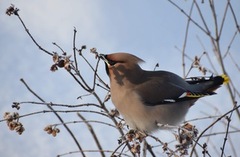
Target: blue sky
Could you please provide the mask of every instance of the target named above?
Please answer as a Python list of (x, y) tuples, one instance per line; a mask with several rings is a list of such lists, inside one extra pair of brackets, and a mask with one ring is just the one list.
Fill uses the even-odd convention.
[[(50, 51), (60, 51), (51, 42), (56, 42), (70, 54), (72, 49), (73, 28), (78, 30), (76, 46), (87, 45), (86, 55), (91, 62), (95, 61), (93, 55), (89, 53), (89, 48), (96, 47), (99, 53), (126, 52), (133, 53), (147, 62), (141, 65), (143, 69), (153, 70), (155, 64), (159, 62), (159, 69), (171, 71), (182, 76), (182, 63), (181, 54), (178, 49), (182, 49), (183, 45), (187, 18), (178, 10), (166, 0), (161, 1), (155, 0), (150, 2), (145, 0), (140, 2), (136, 0), (130, 1), (124, 0), (118, 1), (90, 0), (75, 0), (68, 2), (62, 0), (42, 1), (38, 0), (30, 1), (23, 0), (19, 1), (15, 0), (10, 1), (2, 0), (0, 4), (0, 64), (1, 81), (0, 96), (0, 112), (2, 116), (5, 111), (16, 111), (10, 107), (13, 101), (25, 101), (29, 100), (38, 101), (35, 97), (30, 94), (18, 79), (23, 78), (37, 93), (47, 101), (74, 104), (95, 101), (88, 96), (82, 100), (75, 99), (80, 95), (86, 94), (63, 69), (53, 73), (49, 70), (53, 60), (37, 48), (27, 35), (16, 16), (8, 17), (4, 11), (12, 4), (21, 9), (19, 13), (32, 34), (42, 47)], [(47, 135), (43, 130), (46, 125), (52, 123), (58, 123), (57, 119), (49, 113), (20, 119), (27, 130), (20, 137), (14, 132), (10, 132), (5, 123), (0, 123), (0, 132), (1, 144), (0, 152), (1, 156), (23, 156), (27, 157), (34, 156), (43, 156), (48, 157), (67, 152), (77, 150), (72, 140), (62, 127), (61, 132), (56, 138)], [(230, 98), (225, 87), (222, 87), (215, 96), (198, 101), (188, 114), (186, 119), (191, 119), (208, 115), (216, 115), (218, 111), (224, 113), (232, 108)], [(208, 52), (218, 74), (222, 72), (208, 37), (194, 25), (190, 24), (189, 35), (186, 50), (186, 54), (190, 57), (200, 56), (204, 51)], [(118, 133), (100, 125), (96, 127), (96, 132), (100, 132), (100, 137), (105, 149), (113, 149), (117, 147)], [(222, 37), (220, 42), (223, 54), (225, 53), (236, 29), (230, 12), (228, 12)], [(86, 129), (84, 125), (71, 125), (79, 140), (86, 142), (85, 149), (93, 149), (91, 140), (87, 133), (81, 131)], [(239, 78), (239, 72), (229, 57), (224, 60), (227, 70), (236, 87), (240, 87)], [(239, 32), (231, 46), (230, 51), (236, 62), (240, 60), (240, 39)], [(207, 2), (203, 4), (199, 3), (210, 29), (214, 32), (214, 24)], [(41, 106), (28, 105), (23, 106), (20, 110), (21, 114), (47, 109)], [(226, 3), (220, 2), (216, 3), (218, 21), (222, 20), (223, 13)], [(239, 1), (233, 0), (232, 3), (238, 22), (240, 21)], [(176, 1), (188, 13), (191, 5), (191, 1)], [(214, 120), (195, 122), (201, 131)], [(99, 69), (100, 75), (108, 82), (103, 62)], [(195, 7), (193, 14), (194, 19), (203, 26)], [(88, 75), (85, 64), (79, 64), (85, 73), (85, 77), (90, 80), (92, 75)], [(220, 147), (223, 141), (223, 136), (219, 136), (215, 139), (219, 144), (215, 147)], [(78, 117), (74, 114), (69, 114), (65, 118), (70, 121)], [(205, 56), (201, 63), (212, 70)], [(235, 114), (232, 122), (233, 126), (240, 126)], [(190, 74), (191, 76), (202, 75), (198, 70), (193, 70)], [(232, 135), (234, 145), (240, 145), (239, 141), (234, 140), (239, 134)], [(191, 66), (191, 62), (186, 59), (186, 70)], [(157, 136), (164, 138), (165, 132), (159, 132)], [(224, 129), (222, 122), (215, 129)], [(228, 146), (226, 152), (231, 154), (231, 150)], [(109, 108), (113, 108), (112, 103), (108, 102)], [(89, 119), (94, 118), (86, 114)]]

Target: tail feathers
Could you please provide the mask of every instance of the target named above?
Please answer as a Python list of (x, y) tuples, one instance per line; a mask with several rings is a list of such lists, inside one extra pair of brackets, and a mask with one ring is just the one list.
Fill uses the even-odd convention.
[(229, 83), (230, 80), (228, 76), (224, 74), (219, 77), (222, 77), (224, 79), (223, 84), (225, 84)]
[(191, 85), (191, 89), (188, 90), (190, 91), (187, 91), (181, 94), (178, 98), (174, 99), (165, 99), (160, 103), (163, 104), (172, 103), (184, 101), (189, 101), (196, 100), (202, 97), (216, 94), (214, 91), (222, 85), (222, 84), (230, 82), (229, 81), (229, 77), (225, 75), (220, 75), (222, 76), (218, 76), (212, 77), (214, 76), (208, 77), (195, 77), (189, 78), (185, 81), (187, 82)]
[(200, 92), (205, 93), (209, 93), (213, 92), (223, 84), (225, 84), (229, 82), (229, 77), (227, 75), (223, 74), (224, 75), (217, 76), (213, 77), (215, 76), (205, 77), (198, 77), (188, 78), (186, 81), (190, 84), (191, 84), (194, 89), (193, 91), (196, 91), (202, 93)]
[(208, 92), (212, 92), (219, 88), (222, 84), (227, 84), (229, 81), (229, 77), (227, 75), (223, 74), (224, 75), (213, 77), (213, 79), (211, 80), (212, 79), (208, 80), (213, 82), (212, 83), (212, 86), (211, 84), (207, 90)]

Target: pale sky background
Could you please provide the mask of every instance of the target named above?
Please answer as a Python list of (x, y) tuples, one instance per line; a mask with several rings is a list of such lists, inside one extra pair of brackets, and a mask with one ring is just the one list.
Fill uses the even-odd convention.
[[(75, 104), (95, 101), (90, 97), (86, 97), (82, 100), (76, 98), (81, 95), (86, 94), (68, 74), (62, 69), (54, 73), (49, 70), (53, 60), (37, 48), (24, 30), (16, 16), (7, 16), (4, 11), (13, 3), (20, 11), (20, 15), (34, 37), (42, 47), (50, 51), (60, 51), (51, 42), (56, 42), (67, 52), (72, 53), (72, 42), (74, 26), (78, 31), (76, 44), (79, 48), (83, 44), (87, 45), (86, 56), (94, 63), (94, 57), (89, 52), (89, 48), (96, 47), (99, 53), (126, 52), (132, 53), (147, 61), (141, 65), (143, 69), (152, 70), (157, 62), (161, 65), (158, 69), (171, 71), (182, 76), (182, 69), (181, 54), (177, 48), (182, 49), (187, 19), (184, 15), (166, 0), (139, 1), (135, 0), (130, 1), (124, 0), (119, 1), (95, 0), (74, 0), (70, 1), (56, 0), (47, 1), (39, 0), (29, 1), (25, 0), (17, 1), (0, 0), (0, 7), (0, 78), (1, 82), (0, 95), (0, 109), (1, 119), (5, 111), (16, 111), (10, 107), (13, 101), (37, 101), (36, 97), (29, 93), (19, 79), (23, 78), (43, 99), (49, 102)], [(46, 134), (43, 129), (46, 125), (59, 122), (53, 114), (42, 114), (20, 119), (26, 130), (21, 136), (14, 132), (10, 131), (4, 122), (0, 123), (0, 157), (28, 157), (37, 156), (52, 157), (64, 153), (77, 150), (76, 145), (64, 128), (60, 127), (61, 133), (55, 138)], [(217, 91), (218, 95), (202, 99), (193, 106), (185, 119), (191, 119), (208, 115), (217, 115), (216, 107), (222, 114), (233, 108), (225, 86)], [(218, 75), (222, 72), (214, 55), (210, 41), (195, 25), (191, 24), (186, 52), (190, 57), (199, 56), (205, 51), (209, 53), (212, 61), (216, 67)], [(117, 131), (101, 125), (96, 125), (95, 129), (98, 134), (104, 149), (112, 150), (118, 146), (117, 141), (119, 135)], [(73, 131), (85, 150), (95, 149), (95, 145), (84, 124), (70, 124)], [(223, 33), (223, 37), (221, 41), (222, 52), (225, 53), (236, 29), (232, 16), (228, 12)], [(230, 59), (226, 58), (224, 62), (231, 78), (236, 87), (240, 87), (239, 72)], [(240, 55), (240, 38), (239, 32), (231, 46), (230, 52), (239, 65)], [(211, 30), (213, 30), (212, 14), (209, 10), (208, 3), (198, 4), (203, 8), (203, 14)], [(21, 107), (18, 113), (23, 114), (48, 108), (29, 104)], [(216, 1), (218, 21), (221, 20), (226, 3), (225, 1)], [(193, 122), (201, 133), (213, 120), (214, 119)], [(240, 20), (240, 0), (232, 0), (232, 4), (238, 23)], [(212, 140), (219, 152), (223, 142), (224, 135), (217, 135)], [(159, 131), (156, 135), (161, 139), (171, 141), (174, 137), (168, 132)], [(240, 133), (230, 135), (234, 146), (240, 146)], [(180, 6), (188, 12), (191, 4), (191, 0), (185, 1), (177, 1)], [(109, 81), (105, 72), (105, 65), (101, 62), (99, 72), (105, 81)], [(63, 114), (66, 121), (79, 120), (76, 114)], [(239, 120), (234, 113), (231, 125), (240, 128)], [(220, 131), (226, 131), (222, 122), (213, 129)], [(194, 19), (202, 25), (195, 8), (193, 15)], [(233, 155), (228, 142), (225, 151), (227, 155)], [(195, 69), (190, 76), (203, 75)], [(205, 57), (202, 63), (212, 70)], [(95, 115), (83, 114), (90, 119), (96, 119)], [(85, 77), (91, 81), (91, 76), (85, 71)], [(186, 59), (187, 70), (192, 63)], [(79, 63), (79, 67), (84, 71), (85, 65)], [(158, 155), (162, 156), (161, 146), (158, 151)], [(209, 150), (214, 154), (213, 148), (209, 145)], [(112, 103), (108, 102), (109, 108), (113, 108)], [(71, 157), (79, 156), (79, 154), (70, 154)], [(88, 156), (97, 156), (89, 152)], [(211, 105), (203, 103), (207, 100)], [(99, 94), (104, 97), (103, 93)]]

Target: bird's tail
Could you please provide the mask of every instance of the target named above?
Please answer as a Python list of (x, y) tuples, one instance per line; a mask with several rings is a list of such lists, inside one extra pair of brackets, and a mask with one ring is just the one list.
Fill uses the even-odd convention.
[(212, 83), (212, 85), (208, 86), (210, 87), (206, 87), (209, 89), (205, 89), (209, 92), (213, 92), (223, 84), (227, 84), (229, 81), (229, 77), (227, 75), (223, 74), (223, 75), (213, 77), (213, 78), (208, 81), (211, 81)]
[(228, 76), (224, 74), (223, 75), (219, 76), (223, 78), (223, 84), (225, 84), (229, 83), (230, 80)]
[(229, 81), (230, 80), (228, 76), (224, 74), (219, 76), (202, 77), (197, 77), (189, 78), (188, 77), (187, 82), (195, 87), (195, 91), (206, 93), (209, 93), (211, 95), (215, 93), (213, 92), (223, 84), (227, 84)]
[(223, 84), (225, 84), (229, 82), (229, 78), (227, 75), (223, 74), (223, 75), (212, 77), (214, 76), (206, 77), (197, 77), (187, 78), (187, 80), (186, 80), (191, 86), (191, 90), (185, 92), (180, 96), (174, 102), (178, 101), (182, 101), (198, 99), (202, 97), (216, 94), (214, 91), (218, 88)]

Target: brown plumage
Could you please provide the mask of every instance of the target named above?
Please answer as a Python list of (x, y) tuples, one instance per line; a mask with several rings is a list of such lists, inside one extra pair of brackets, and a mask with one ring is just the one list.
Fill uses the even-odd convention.
[(226, 81), (225, 77), (220, 76), (205, 78), (195, 78), (187, 81), (173, 73), (165, 71), (144, 71), (139, 65), (143, 60), (131, 54), (125, 53), (115, 53), (100, 56), (105, 61), (107, 74), (109, 75), (110, 80), (111, 98), (113, 103), (131, 128), (147, 132), (151, 132), (158, 129), (157, 123), (167, 125), (176, 125), (183, 121), (186, 114), (190, 106), (192, 106), (196, 100), (203, 96), (215, 94), (213, 91)]

